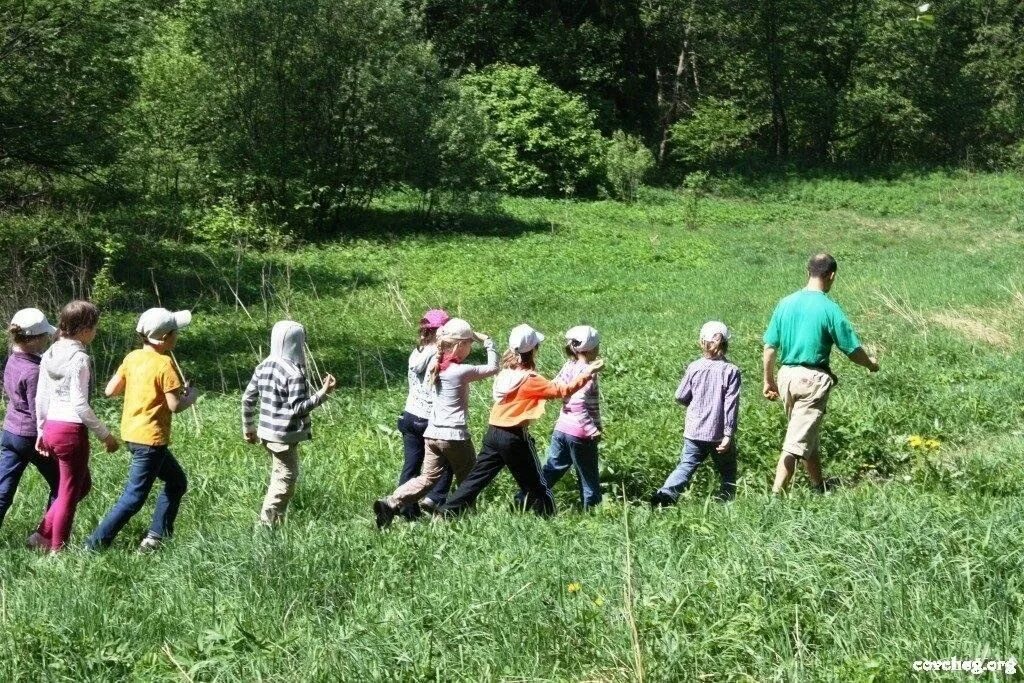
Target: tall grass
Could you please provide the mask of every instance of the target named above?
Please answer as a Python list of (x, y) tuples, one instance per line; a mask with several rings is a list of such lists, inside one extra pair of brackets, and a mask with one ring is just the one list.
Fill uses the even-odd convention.
[[(648, 190), (637, 205), (506, 199), (503, 229), (456, 235), (401, 230), (387, 238), (368, 236), (257, 257), (280, 266), (253, 288), (243, 277), (218, 302), (210, 278), (160, 281), (164, 306), (200, 308), (176, 350), (186, 376), (211, 391), (200, 400), (201, 434), (190, 416), (176, 417), (173, 446), (191, 479), (174, 542), (150, 557), (132, 553), (152, 507), (133, 519), (111, 552), (42, 557), (20, 549), (43, 505), (38, 477), (29, 471), (0, 537), (0, 680), (669, 680), (902, 680), (915, 659), (1024, 656), (1024, 581), (1021, 577), (1024, 405), (1019, 300), (1022, 234), (1012, 219), (1024, 184), (1008, 175), (911, 179), (900, 183), (773, 185), (702, 198), (693, 228), (688, 199)], [(512, 489), (507, 475), (483, 497), (480, 512), (452, 523), (397, 524), (385, 534), (374, 530), (369, 503), (394, 485), (402, 453), (394, 422), (404, 400), (404, 363), (419, 310), (443, 304), (499, 339), (524, 320), (550, 335), (540, 366), (550, 377), (561, 362), (556, 336), (571, 325), (586, 321), (601, 330), (608, 370), (602, 382), (607, 435), (600, 449), (607, 501), (591, 515), (578, 510), (572, 480), (556, 488), (561, 515), (546, 521), (508, 512)], [(783, 427), (780, 408), (759, 398), (760, 335), (776, 300), (800, 285), (806, 255), (827, 247), (841, 263), (835, 295), (883, 362), (883, 372), (872, 378), (836, 358), (840, 380), (827, 419), (824, 467), (849, 485), (819, 498), (798, 484), (792, 497), (775, 501), (766, 494)], [(306, 326), (318, 373), (334, 372), (341, 385), (328, 411), (318, 412), (288, 524), (271, 535), (254, 529), (269, 467), (263, 452), (240, 439), (238, 390), (266, 348), (270, 325), (286, 309)], [(713, 503), (713, 473), (704, 471), (678, 507), (654, 513), (639, 503), (669, 472), (679, 454), (681, 417), (671, 398), (682, 365), (695, 356), (697, 329), (708, 318), (723, 318), (735, 332), (730, 354), (744, 372), (740, 432), (740, 492), (733, 504)], [(119, 495), (126, 472), (126, 453), (93, 457), (94, 489), (79, 510), (73, 541), (81, 540)], [(106, 315), (96, 365), (109, 371), (130, 344), (132, 312)], [(473, 433), (480, 439), (490, 399), (484, 386), (472, 394)], [(116, 424), (120, 404), (99, 402), (100, 413)], [(971, 321), (998, 329), (1002, 337), (980, 337)], [(553, 414), (532, 430), (544, 445)], [(939, 208), (901, 195), (945, 197)], [(915, 435), (939, 442), (938, 448), (916, 447)], [(178, 246), (181, 262), (203, 263)]]

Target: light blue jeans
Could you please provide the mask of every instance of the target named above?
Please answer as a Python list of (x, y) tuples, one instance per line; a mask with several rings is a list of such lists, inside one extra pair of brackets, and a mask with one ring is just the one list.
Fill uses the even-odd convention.
[(555, 431), (550, 442), (547, 460), (543, 468), (543, 475), (550, 490), (572, 466), (576, 469), (577, 483), (584, 509), (598, 505), (602, 499), (602, 495), (599, 476), (598, 443), (593, 439), (584, 439)]
[(719, 498), (730, 499), (735, 495), (737, 472), (737, 459), (734, 441), (727, 452), (721, 454), (716, 450), (720, 443), (685, 439), (679, 463), (658, 491), (674, 501), (688, 488), (694, 472), (701, 463), (710, 455), (721, 480)]

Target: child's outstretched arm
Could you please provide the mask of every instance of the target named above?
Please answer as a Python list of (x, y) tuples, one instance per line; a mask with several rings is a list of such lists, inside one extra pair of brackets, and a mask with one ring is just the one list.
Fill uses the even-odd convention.
[(486, 364), (478, 365), (468, 365), (462, 366), (463, 375), (466, 380), (471, 381), (481, 380), (499, 373), (499, 356), (493, 339), (477, 332), (477, 338), (484, 345), (487, 355), (487, 360)]
[(603, 366), (603, 360), (598, 360), (593, 362), (570, 383), (564, 384), (547, 380), (537, 375), (532, 376), (525, 381), (518, 393), (526, 398), (544, 399), (565, 398), (570, 396), (585, 386), (590, 380), (594, 373), (599, 371)]
[(324, 377), (324, 383), (320, 390), (311, 395), (309, 393), (307, 380), (303, 377), (297, 377), (289, 380), (289, 406), (296, 416), (304, 417), (317, 407), (323, 404), (327, 398), (336, 388), (336, 379), (329, 374)]

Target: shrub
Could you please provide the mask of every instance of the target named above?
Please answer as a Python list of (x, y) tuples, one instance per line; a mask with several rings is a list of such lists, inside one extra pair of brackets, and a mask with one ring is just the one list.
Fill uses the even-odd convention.
[(607, 146), (605, 161), (606, 174), (613, 196), (624, 201), (631, 202), (636, 200), (639, 188), (646, 176), (654, 166), (655, 161), (652, 153), (639, 138), (616, 130)]
[(752, 136), (760, 127), (760, 123), (749, 119), (741, 108), (732, 101), (708, 97), (698, 103), (691, 116), (674, 124), (671, 129), (671, 155), (678, 161), (689, 167), (706, 168), (735, 162), (750, 144)]
[(567, 93), (541, 77), (536, 67), (494, 65), (461, 78), (462, 85), (478, 102), (489, 121), (493, 133), (484, 150), (498, 169), (500, 190), (523, 194), (587, 194), (595, 192), (601, 169), (603, 142), (595, 126), (595, 115), (578, 96)]
[(288, 238), (279, 227), (271, 223), (256, 206), (249, 205), (242, 208), (231, 199), (225, 199), (213, 206), (187, 227), (187, 231), (195, 241), (217, 246), (243, 248), (251, 247), (259, 249), (286, 246)]

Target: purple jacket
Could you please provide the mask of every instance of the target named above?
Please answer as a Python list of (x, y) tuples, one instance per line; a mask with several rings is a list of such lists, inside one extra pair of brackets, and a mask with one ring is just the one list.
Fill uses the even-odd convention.
[(40, 356), (14, 351), (8, 358), (4, 372), (4, 390), (8, 403), (3, 429), (9, 433), (28, 438), (34, 438), (37, 434), (35, 408), (35, 400), (40, 368)]

